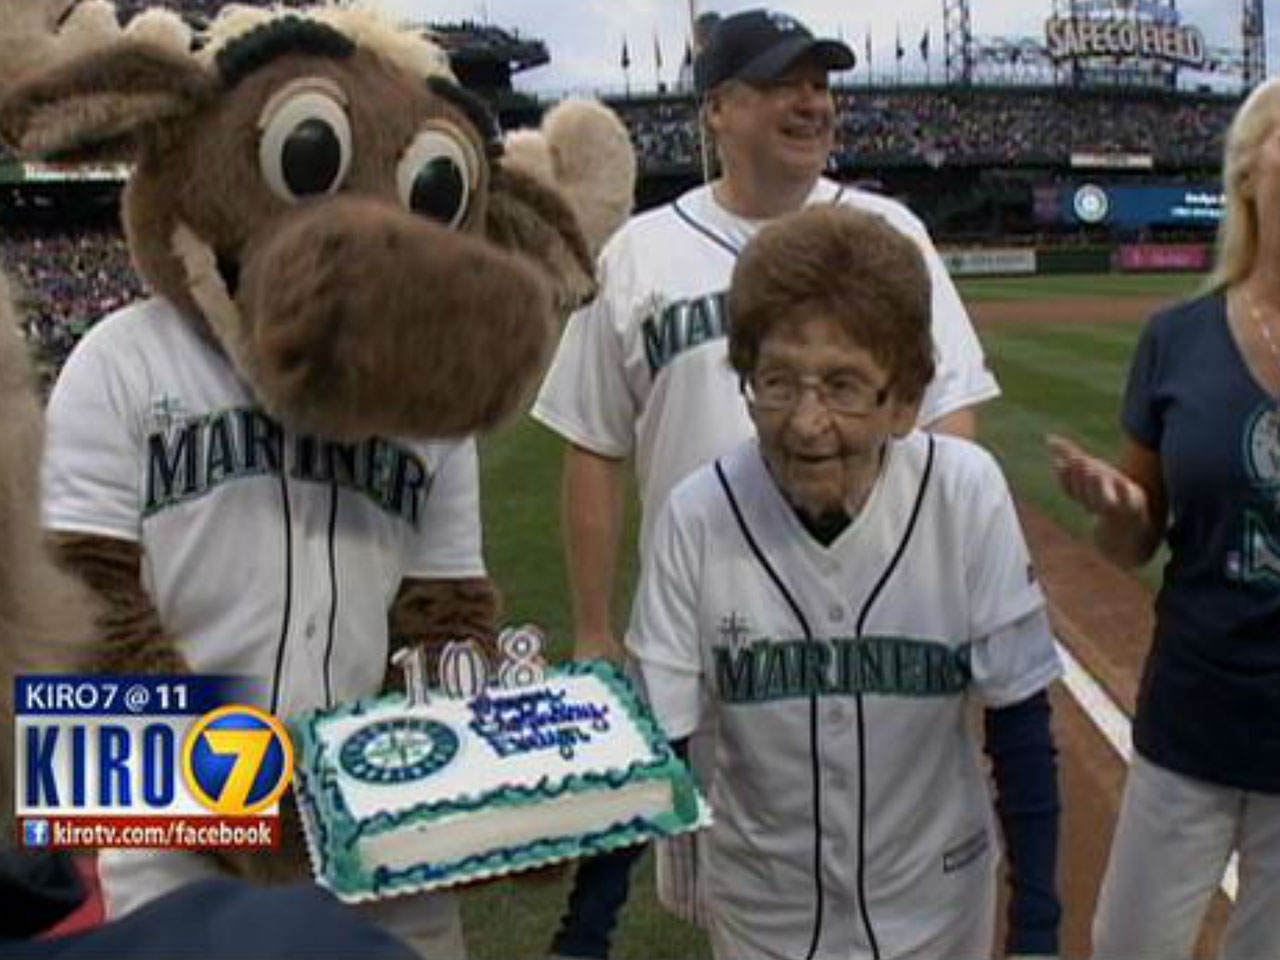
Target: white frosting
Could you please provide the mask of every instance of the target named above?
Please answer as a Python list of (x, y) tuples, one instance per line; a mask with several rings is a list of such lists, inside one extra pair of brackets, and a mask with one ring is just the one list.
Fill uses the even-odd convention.
[(359, 846), (362, 861), (402, 870), (424, 863), (448, 863), (478, 852), (521, 846), (537, 840), (554, 840), (599, 832), (638, 816), (650, 817), (672, 809), (671, 786), (665, 781), (635, 783), (616, 790), (591, 791), (566, 795), (515, 811), (501, 807), (462, 813), (364, 839)]
[[(653, 761), (654, 754), (616, 696), (595, 675), (562, 676), (546, 683), (546, 689), (566, 691), (566, 703), (587, 703), (607, 707), (608, 734), (593, 731), (589, 722), (574, 724), (591, 738), (574, 744), (572, 758), (566, 758), (554, 747), (500, 757), (484, 738), (469, 728), (473, 715), (467, 701), (436, 697), (427, 705), (382, 704), (360, 714), (322, 719), (315, 730), (337, 775), (337, 782), (345, 804), (355, 819), (364, 820), (380, 812), (396, 813), (421, 804), (478, 797), (506, 787), (535, 785), (545, 780), (553, 785), (572, 775), (623, 771), (636, 761)], [(359, 780), (337, 765), (337, 755), (346, 739), (362, 728), (381, 720), (428, 719), (448, 726), (459, 739), (458, 753), (442, 768), (424, 778), (405, 783), (381, 784)], [(610, 801), (602, 805), (631, 817), (636, 814), (636, 795), (653, 791), (640, 785), (629, 789), (605, 791)], [(562, 818), (566, 807), (596, 808), (602, 802), (583, 796), (577, 802), (567, 797), (546, 803), (544, 809), (559, 810)], [(491, 813), (480, 811), (432, 821), (431, 828), (460, 819), (497, 822), (504, 817), (499, 808)], [(664, 803), (660, 810), (670, 809), (670, 787), (663, 784), (660, 798), (644, 799), (643, 804)], [(558, 834), (544, 826), (531, 832), (529, 839)], [(532, 810), (522, 810), (518, 819), (522, 822), (533, 816)], [(413, 862), (422, 860), (420, 848), (409, 858)], [(449, 832), (431, 829), (415, 832), (439, 834)], [(402, 843), (405, 832), (393, 832)], [(388, 862), (377, 856), (374, 862)]]

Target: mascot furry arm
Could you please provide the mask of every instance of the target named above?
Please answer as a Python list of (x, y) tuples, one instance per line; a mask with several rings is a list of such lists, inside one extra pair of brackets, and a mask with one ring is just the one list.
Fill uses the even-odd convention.
[(39, 513), (39, 466), (42, 448), (42, 421), (26, 346), (21, 338), (4, 276), (0, 274), (0, 525), (0, 828), (13, 838), (14, 759), (14, 678), (25, 673), (77, 672), (86, 668), (86, 641), (92, 634), (93, 601), (83, 585), (55, 564), (43, 543)]
[[(96, 0), (70, 7), (66, 0), (7, 0), (0, 57), (0, 134), (20, 155), (73, 163), (132, 162), (135, 168), (122, 205), (131, 252), (141, 275), (207, 343), (226, 356), (268, 414), (290, 429), (350, 442), (373, 436), (458, 437), (490, 429), (522, 404), (547, 354), (556, 318), (593, 295), (593, 255), (629, 210), (635, 162), (625, 131), (614, 116), (594, 103), (567, 103), (549, 115), (540, 134), (522, 134), (507, 156), (484, 106), (453, 83), (440, 48), (367, 12), (322, 7), (289, 16), (241, 7), (218, 18), (198, 51), (186, 26), (170, 12), (148, 11), (121, 30), (110, 4)], [(143, 585), (144, 544), (95, 534), (59, 534), (60, 553), (106, 602), (98, 664), (103, 671), (184, 671), (188, 662)], [(406, 578), (389, 610), (392, 645), (490, 636), (497, 612), (497, 594), (487, 580)], [(319, 147), (295, 136), (305, 121), (325, 122)]]

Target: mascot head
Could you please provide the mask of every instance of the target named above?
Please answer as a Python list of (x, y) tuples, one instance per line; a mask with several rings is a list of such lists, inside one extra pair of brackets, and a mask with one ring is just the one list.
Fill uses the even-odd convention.
[(615, 116), (597, 104), (571, 101), (550, 112), (539, 134), (519, 136), (508, 151), (485, 104), (454, 82), (444, 52), (423, 33), (399, 27), (371, 10), (327, 6), (292, 11), (228, 6), (198, 35), (173, 13), (147, 10), (122, 29), (106, 0), (5, 0), (5, 23), (0, 26), (0, 134), (20, 155), (68, 164), (127, 163), (133, 167), (123, 201), (127, 237), (138, 272), (229, 358), (264, 408), (295, 429), (352, 441), (372, 434), (448, 438), (491, 427), (519, 406), (541, 370), (559, 316), (593, 296), (593, 255), (630, 209), (636, 164), (625, 130)]

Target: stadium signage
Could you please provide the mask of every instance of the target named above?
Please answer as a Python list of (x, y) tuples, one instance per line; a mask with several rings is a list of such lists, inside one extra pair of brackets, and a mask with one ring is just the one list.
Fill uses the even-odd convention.
[(940, 253), (951, 276), (990, 276), (1035, 274), (1037, 266), (1035, 249), (1019, 248), (971, 248), (945, 250)]
[(1154, 225), (1215, 227), (1224, 215), (1225, 195), (1217, 184), (1169, 185), (1152, 184), (1137, 186), (1106, 184), (1083, 184), (1076, 187), (1064, 187), (1060, 198), (1062, 215), (1068, 223), (1107, 224), (1122, 226), (1143, 226)]
[(1169, 61), (1193, 68), (1203, 67), (1207, 58), (1207, 49), (1202, 32), (1194, 27), (1117, 18), (1053, 17), (1046, 22), (1046, 36), (1049, 55), (1054, 61), (1100, 57), (1132, 58)]
[(29, 162), (21, 164), (21, 181), (31, 183), (79, 181), (112, 182), (124, 182), (128, 178), (130, 167), (124, 164), (104, 164), (93, 166), (66, 166), (48, 163)]
[(1069, 161), (1071, 167), (1079, 169), (1104, 169), (1149, 170), (1154, 168), (1154, 158), (1148, 153), (1116, 153), (1072, 152)]

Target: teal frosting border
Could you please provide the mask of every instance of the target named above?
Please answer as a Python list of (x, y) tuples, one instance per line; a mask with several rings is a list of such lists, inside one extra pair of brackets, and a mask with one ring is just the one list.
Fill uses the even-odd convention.
[[(318, 732), (321, 723), (350, 716), (360, 716), (380, 706), (404, 703), (403, 695), (393, 694), (291, 719), (288, 723), (295, 747), (295, 776), (317, 877), (340, 897), (357, 900), (459, 883), (474, 878), (526, 869), (559, 860), (592, 854), (705, 826), (707, 816), (692, 779), (650, 712), (618, 667), (604, 661), (573, 662), (550, 672), (546, 680), (592, 674), (615, 696), (644, 740), (653, 758), (607, 774), (575, 774), (556, 779), (545, 777), (534, 785), (501, 788), (479, 795), (419, 804), (393, 814), (384, 812), (361, 823), (353, 817), (342, 796), (337, 775)], [(655, 780), (671, 783), (674, 809), (652, 817), (636, 818), (593, 834), (547, 838), (441, 864), (424, 864), (397, 871), (382, 867), (371, 869), (360, 860), (358, 845), (364, 837), (424, 824), (461, 812), (507, 807), (518, 808), (573, 794)]]

